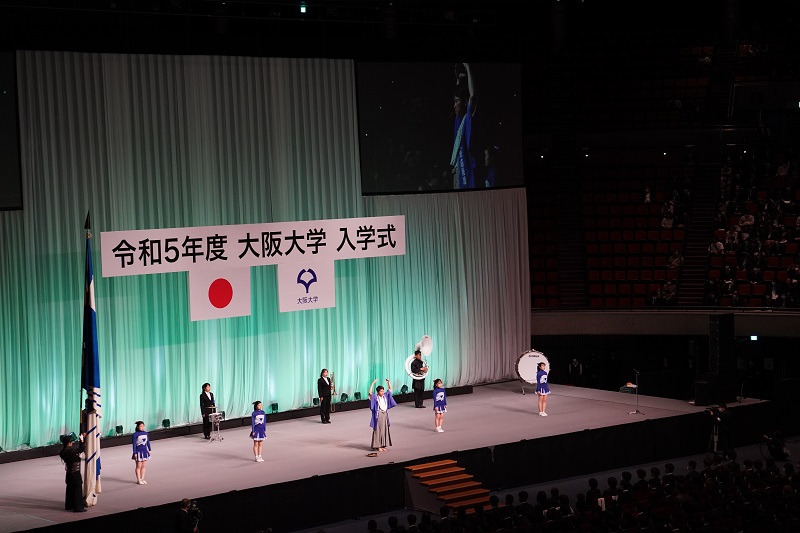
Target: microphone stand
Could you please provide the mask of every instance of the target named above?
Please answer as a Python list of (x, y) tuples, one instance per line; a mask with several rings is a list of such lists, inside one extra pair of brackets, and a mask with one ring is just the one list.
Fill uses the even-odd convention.
[(639, 410), (639, 384), (638, 386), (639, 371), (634, 368), (633, 369), (636, 375), (635, 378), (635, 385), (636, 407), (634, 411), (629, 412), (629, 414), (639, 414), (644, 415), (644, 413)]

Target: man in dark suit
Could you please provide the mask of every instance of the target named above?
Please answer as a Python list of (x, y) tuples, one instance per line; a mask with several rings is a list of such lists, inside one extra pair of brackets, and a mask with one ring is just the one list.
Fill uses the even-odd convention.
[(191, 505), (191, 500), (184, 498), (181, 502), (180, 509), (175, 516), (175, 526), (174, 531), (177, 533), (197, 533), (198, 527), (194, 524), (191, 516), (189, 512)]
[(331, 380), (328, 376), (328, 369), (323, 369), (318, 380), (318, 395), (320, 402), (320, 410), (321, 422), (324, 424), (330, 424), (330, 412), (332, 392), (332, 387)]
[[(422, 379), (413, 379), (412, 388), (414, 392), (415, 408), (423, 408), (424, 378)], [(426, 374), (428, 369), (422, 360), (421, 350), (417, 349), (414, 353), (415, 358), (411, 363), (410, 367), (413, 374)]]
[(215, 401), (213, 393), (210, 390), (211, 388), (209, 383), (204, 383), (202, 387), (203, 391), (200, 396), (200, 404), (203, 423), (203, 432), (205, 439), (210, 439), (212, 429), (212, 425), (208, 415), (212, 413), (216, 412)]

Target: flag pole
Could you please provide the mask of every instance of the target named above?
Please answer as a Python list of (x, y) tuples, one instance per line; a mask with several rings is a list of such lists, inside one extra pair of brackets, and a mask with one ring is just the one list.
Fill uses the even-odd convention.
[[(81, 339), (81, 381), (80, 392), (81, 390), (80, 402), (78, 402), (78, 435), (86, 432), (86, 428), (84, 428), (83, 417), (83, 367), (84, 363), (83, 358), (83, 354), (86, 353), (86, 339)], [(86, 211), (86, 222), (83, 223), (83, 227), (87, 242), (93, 237), (90, 231), (92, 228), (92, 224), (90, 218), (91, 211)], [(84, 294), (83, 308), (86, 306), (86, 299)], [(83, 290), (87, 290), (85, 286)]]
[(85, 455), (83, 493), (86, 506), (91, 507), (97, 504), (98, 495), (101, 491), (101, 455), (100, 420), (102, 416), (102, 397), (100, 385), (96, 308), (91, 248), (91, 232), (90, 215), (88, 211), (85, 224), (86, 236), (86, 254), (83, 317), (82, 359), (81, 388), (87, 392), (87, 398), (81, 416), (83, 426)]
[[(83, 377), (80, 389), (79, 414), (79, 435), (85, 432), (83, 410), (84, 410), (83, 387)], [(88, 241), (91, 237), (90, 228), (91, 230), (90, 215), (90, 211), (87, 211), (84, 227), (85, 233), (85, 237)], [(85, 343), (86, 339), (82, 337), (82, 374), (83, 372), (83, 366), (84, 362), (83, 359), (86, 348)]]

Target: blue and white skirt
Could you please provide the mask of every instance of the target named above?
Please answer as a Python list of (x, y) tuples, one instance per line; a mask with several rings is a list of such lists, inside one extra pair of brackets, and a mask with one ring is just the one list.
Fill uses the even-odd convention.
[(435, 413), (440, 414), (447, 412), (447, 410), (446, 406), (447, 405), (439, 407), (435, 406), (433, 409)]

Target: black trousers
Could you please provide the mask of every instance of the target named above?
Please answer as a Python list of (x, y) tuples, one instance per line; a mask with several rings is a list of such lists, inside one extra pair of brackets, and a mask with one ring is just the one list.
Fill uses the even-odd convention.
[(204, 414), (203, 419), (203, 433), (205, 437), (209, 437), (211, 435), (212, 429), (212, 425), (210, 420), (208, 416)]
[(65, 480), (66, 484), (65, 499), (65, 510), (82, 511), (85, 506), (82, 487), (82, 478), (80, 472), (74, 472), (72, 473), (67, 473)]
[(421, 388), (413, 388), (415, 405), (417, 407), (421, 407), (423, 406), (423, 402), (424, 386), (419, 387)]
[(321, 421), (325, 422), (330, 420), (331, 396), (323, 396), (320, 402), (320, 413)]

